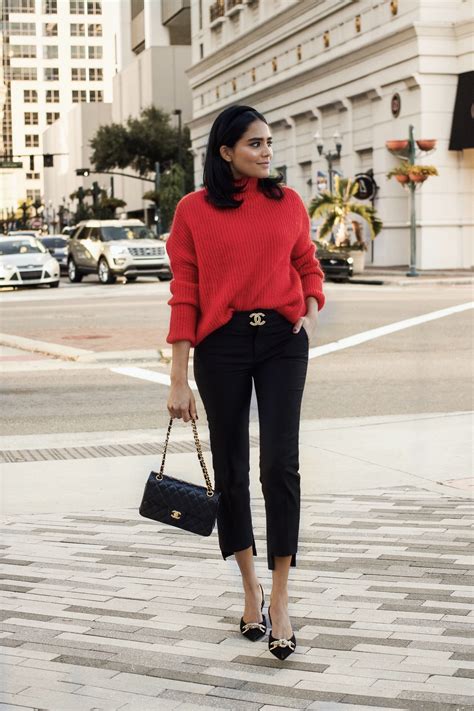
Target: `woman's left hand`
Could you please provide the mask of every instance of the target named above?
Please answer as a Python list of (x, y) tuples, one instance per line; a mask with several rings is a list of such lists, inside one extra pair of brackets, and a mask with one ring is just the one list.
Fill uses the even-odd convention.
[(315, 333), (318, 320), (318, 314), (315, 310), (315, 312), (308, 312), (304, 317), (300, 317), (294, 325), (293, 330), (295, 334), (299, 332), (300, 328), (304, 328), (306, 331), (310, 342)]

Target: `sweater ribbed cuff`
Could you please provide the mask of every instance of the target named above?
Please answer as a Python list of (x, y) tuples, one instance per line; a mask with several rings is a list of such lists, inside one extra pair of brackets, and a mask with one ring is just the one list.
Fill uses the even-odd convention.
[(169, 332), (166, 340), (169, 344), (181, 340), (189, 340), (194, 348), (196, 337), (196, 332), (198, 313), (197, 307), (193, 305), (184, 303), (172, 305), (171, 312)]
[(311, 273), (301, 277), (303, 292), (305, 300), (308, 296), (313, 296), (318, 301), (318, 311), (321, 311), (325, 303), (325, 296), (323, 290), (323, 280), (318, 275)]

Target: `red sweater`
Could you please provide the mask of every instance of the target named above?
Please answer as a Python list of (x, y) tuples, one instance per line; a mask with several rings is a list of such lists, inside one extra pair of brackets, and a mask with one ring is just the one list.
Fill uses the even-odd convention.
[(283, 186), (284, 197), (281, 201), (269, 199), (258, 190), (258, 178), (240, 179), (237, 184), (247, 184), (245, 192), (235, 196), (244, 203), (238, 208), (220, 209), (205, 201), (206, 188), (185, 195), (178, 203), (167, 244), (173, 278), (170, 284), (171, 297), (167, 303), (171, 306), (170, 326), (166, 341), (172, 343), (181, 340), (189, 340), (193, 348), (210, 333), (230, 320), (234, 310), (275, 309), (293, 323), (306, 314), (305, 297), (315, 296), (320, 311), (325, 301), (322, 285), (325, 276), (315, 255), (316, 248), (310, 237), (310, 222), (307, 210), (299, 194), (291, 188)]

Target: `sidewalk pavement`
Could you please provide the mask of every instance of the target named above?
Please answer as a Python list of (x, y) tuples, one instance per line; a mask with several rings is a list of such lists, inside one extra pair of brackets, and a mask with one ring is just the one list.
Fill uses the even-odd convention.
[(405, 286), (439, 284), (449, 285), (456, 284), (474, 284), (474, 269), (446, 269), (418, 270), (418, 277), (408, 276), (409, 267), (405, 266), (394, 266), (382, 267), (366, 265), (364, 271), (359, 274), (355, 274), (349, 281), (351, 283), (369, 284), (375, 282), (378, 284)]
[[(1, 709), (93, 710), (122, 711), (221, 709), (305, 709), (327, 711), (358, 709), (458, 710), (472, 708), (474, 663), (469, 645), (474, 615), (471, 607), (469, 474), (473, 466), (469, 456), (472, 415), (462, 412), (306, 421), (301, 424), (302, 511), (297, 567), (290, 570), (290, 613), (297, 640), (297, 651), (283, 663), (268, 653), (268, 638), (252, 644), (241, 636), (238, 625), (243, 608), (242, 584), (235, 558), (221, 559), (216, 531), (207, 539), (141, 518), (137, 511), (147, 473), (158, 466), (165, 430), (0, 437), (3, 476), (0, 604)], [(272, 576), (266, 565), (265, 511), (258, 480), (258, 425), (251, 422), (252, 510), (257, 550), (256, 569), (269, 601)], [(203, 480), (188, 424), (177, 420), (167, 456), (167, 473), (198, 482)], [(205, 423), (198, 423), (205, 459), (211, 465)]]

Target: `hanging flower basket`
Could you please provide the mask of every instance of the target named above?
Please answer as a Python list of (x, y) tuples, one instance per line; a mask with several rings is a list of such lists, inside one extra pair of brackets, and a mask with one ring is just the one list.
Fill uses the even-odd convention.
[(409, 176), (404, 174), (395, 174), (395, 176), (394, 176), (399, 183), (404, 184), (408, 182), (409, 182)]
[(420, 139), (415, 141), (419, 149), (423, 151), (429, 151), (433, 149), (435, 147), (436, 143), (436, 139)]
[(394, 151), (396, 152), (406, 150), (408, 147), (408, 140), (388, 140), (390, 141), (386, 141), (386, 146), (389, 151)]
[(428, 178), (428, 175), (423, 174), (419, 173), (409, 172), (408, 176), (409, 180), (416, 183), (423, 182)]

